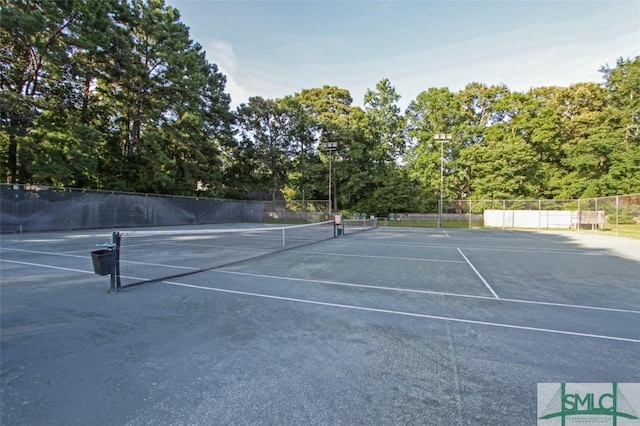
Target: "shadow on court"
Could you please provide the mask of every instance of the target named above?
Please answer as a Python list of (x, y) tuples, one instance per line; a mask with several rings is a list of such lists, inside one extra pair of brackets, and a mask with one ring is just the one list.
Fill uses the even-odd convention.
[(300, 247), (205, 272), (140, 286), (109, 295), (109, 278), (94, 275), (89, 252), (110, 237), (108, 232), (85, 232), (3, 235), (0, 250), (1, 295), (0, 302), (0, 421), (1, 425), (294, 424), (362, 424), (495, 425), (536, 424), (538, 416), (537, 384), (564, 382), (640, 382), (640, 261), (619, 251), (559, 234), (502, 231), (380, 228), (367, 232)]

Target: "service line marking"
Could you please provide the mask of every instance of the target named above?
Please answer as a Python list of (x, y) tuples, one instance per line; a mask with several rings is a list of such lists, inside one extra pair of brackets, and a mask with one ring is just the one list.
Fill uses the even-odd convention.
[(431, 262), (454, 263), (466, 263), (463, 261), (458, 260), (436, 259), (427, 258), (405, 257), (387, 256), (373, 255), (355, 254), (347, 253), (325, 252), (314, 251), (306, 250), (290, 250), (290, 252), (297, 253), (310, 254), (314, 254), (326, 256), (344, 257), (367, 258), (381, 259), (398, 260), (404, 260), (422, 262)]
[(464, 254), (460, 248), (457, 248), (458, 251), (466, 261), (476, 274), (481, 280), (487, 288), (493, 295), (496, 299), (500, 299), (498, 296), (489, 284), (468, 259)]
[(163, 283), (168, 285), (212, 291), (238, 295), (257, 297), (269, 299), (323, 306), (346, 309), (406, 316), (411, 317), (437, 320), (495, 327), (556, 334), (575, 336), (618, 341), (636, 343), (640, 343), (640, 339), (601, 335), (560, 330), (490, 322), (458, 318), (391, 310), (325, 302), (255, 293), (201, 286), (169, 281), (163, 281)]
[(210, 272), (227, 274), (260, 278), (309, 283), (326, 284), (336, 286), (360, 288), (398, 292), (424, 294), (444, 296), (471, 298), (489, 300), (495, 300), (491, 297), (482, 295), (469, 295), (465, 294), (426, 290), (402, 288), (384, 286), (350, 283), (325, 280), (311, 279), (290, 277), (276, 276), (271, 275), (250, 273), (246, 272), (232, 271), (218, 269), (210, 271)]
[(603, 311), (621, 313), (640, 314), (640, 310), (636, 310), (572, 304), (521, 299), (501, 298), (497, 299), (491, 296), (446, 292), (431, 290), (425, 290), (405, 288), (351, 283), (334, 281), (291, 277), (280, 276), (237, 271), (233, 271), (221, 269), (207, 270), (207, 272), (251, 277), (287, 281), (293, 281), (305, 283), (327, 284), (328, 285), (371, 289), (398, 292), (414, 293), (421, 294), (463, 298), (476, 299), (491, 301), (498, 301), (502, 303), (516, 303), (546, 306)]
[(35, 266), (45, 268), (54, 269), (73, 272), (85, 273), (89, 273), (93, 274), (95, 272), (91, 271), (90, 271), (68, 268), (41, 264), (33, 263), (18, 261), (8, 260), (4, 259), (0, 259), (0, 262), (4, 262), (17, 264), (29, 266)]
[(39, 251), (22, 249), (12, 248), (0, 247), (0, 250), (16, 252), (20, 252), (34, 254), (40, 254), (56, 256), (70, 257), (79, 258), (90, 258), (90, 256), (84, 255), (78, 255), (61, 252), (55, 252)]

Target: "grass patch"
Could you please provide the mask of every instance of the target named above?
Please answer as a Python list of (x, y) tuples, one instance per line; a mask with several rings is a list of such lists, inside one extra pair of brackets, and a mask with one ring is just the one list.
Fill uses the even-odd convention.
[(625, 224), (615, 225), (607, 224), (604, 230), (598, 232), (608, 235), (615, 235), (623, 237), (627, 237), (631, 238), (640, 239), (640, 224)]

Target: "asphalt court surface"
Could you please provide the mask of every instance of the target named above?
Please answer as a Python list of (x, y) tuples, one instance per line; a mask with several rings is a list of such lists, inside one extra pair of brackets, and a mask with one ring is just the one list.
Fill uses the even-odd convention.
[(0, 316), (1, 424), (181, 424), (536, 424), (536, 384), (562, 382), (640, 382), (640, 258), (604, 246), (579, 244), (567, 235), (532, 232), (381, 227), (373, 230), (270, 255), (226, 267), (108, 294), (109, 278), (93, 275), (89, 252), (110, 236), (108, 231), (3, 235), (0, 253)]

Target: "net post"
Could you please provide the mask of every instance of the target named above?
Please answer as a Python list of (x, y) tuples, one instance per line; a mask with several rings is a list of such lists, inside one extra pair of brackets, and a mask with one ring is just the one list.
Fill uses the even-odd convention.
[(285, 229), (283, 226), (282, 231), (282, 247), (285, 247), (286, 246), (285, 237)]
[(114, 259), (112, 269), (110, 276), (110, 292), (117, 292), (120, 288), (119, 265), (120, 234), (115, 230), (112, 234), (112, 241), (114, 253)]
[[(334, 227), (334, 237), (339, 236), (344, 236), (344, 224), (342, 220), (342, 213), (339, 213), (334, 215), (333, 225)], [(364, 220), (363, 222), (363, 227), (364, 225)]]

